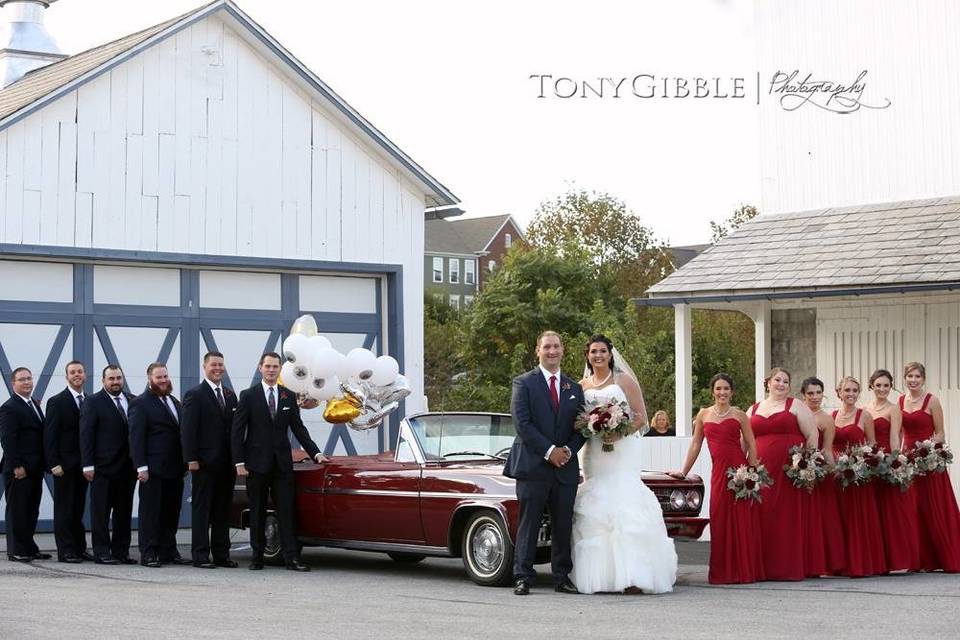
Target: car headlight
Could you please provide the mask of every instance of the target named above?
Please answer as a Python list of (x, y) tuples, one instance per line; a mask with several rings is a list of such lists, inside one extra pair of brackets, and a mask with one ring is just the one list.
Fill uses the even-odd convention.
[(695, 510), (699, 510), (702, 501), (702, 497), (699, 491), (695, 490), (688, 490), (685, 496), (686, 506), (690, 509)]
[(670, 505), (673, 510), (683, 510), (686, 506), (686, 498), (683, 491), (679, 489), (674, 489), (670, 495)]

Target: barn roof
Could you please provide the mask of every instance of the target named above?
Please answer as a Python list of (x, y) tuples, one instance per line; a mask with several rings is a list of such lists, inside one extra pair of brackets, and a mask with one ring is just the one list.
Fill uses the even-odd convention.
[(215, 0), (189, 12), (140, 31), (32, 71), (16, 82), (0, 90), (0, 131), (6, 128), (67, 93), (92, 80), (144, 50), (161, 42), (187, 27), (218, 12), (229, 15), (263, 45), (269, 49), (337, 110), (348, 121), (368, 137), (424, 187), (427, 191), (427, 207), (446, 206), (458, 203), (459, 199), (435, 178), (430, 175), (354, 109), (230, 0)]
[(759, 216), (699, 255), (648, 290), (646, 303), (798, 296), (860, 291), (879, 292), (889, 288), (895, 291), (908, 287), (948, 288), (954, 284), (960, 289), (960, 197), (944, 197)]

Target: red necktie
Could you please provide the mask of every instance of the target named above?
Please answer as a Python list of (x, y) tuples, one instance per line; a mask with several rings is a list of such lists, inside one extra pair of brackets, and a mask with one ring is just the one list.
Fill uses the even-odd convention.
[(556, 382), (556, 375), (550, 377), (549, 386), (550, 393), (551, 397), (551, 401), (553, 408), (555, 412), (559, 410), (559, 399), (557, 387)]

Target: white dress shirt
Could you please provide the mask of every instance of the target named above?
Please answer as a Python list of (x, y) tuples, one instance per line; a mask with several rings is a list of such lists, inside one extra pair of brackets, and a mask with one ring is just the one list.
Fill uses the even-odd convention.
[[(560, 389), (561, 373), (559, 368), (555, 373), (551, 373), (541, 365), (539, 367), (547, 385), (548, 391), (550, 393), (550, 378), (555, 376), (556, 380), (555, 384), (557, 392), (557, 397), (559, 400), (560, 394)], [(546, 452), (544, 456), (544, 460), (549, 460), (551, 452), (557, 447), (555, 445), (551, 445)]]

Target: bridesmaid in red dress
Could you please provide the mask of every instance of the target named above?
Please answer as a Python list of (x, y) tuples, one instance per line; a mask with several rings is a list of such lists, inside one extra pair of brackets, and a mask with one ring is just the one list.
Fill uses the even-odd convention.
[[(877, 503), (875, 482), (871, 480), (868, 484), (840, 489), (841, 518), (843, 522), (845, 535), (846, 561), (845, 575), (851, 577), (863, 577), (883, 574), (887, 572), (882, 531)], [(840, 410), (832, 412), (836, 429), (834, 441), (834, 454), (839, 455), (849, 446), (875, 440), (873, 422), (870, 414), (856, 406), (860, 393), (860, 382), (848, 375), (837, 384), (837, 393), (842, 403)]]
[[(708, 581), (712, 584), (752, 583), (764, 579), (760, 532), (760, 505), (752, 500), (737, 500), (727, 486), (726, 470), (748, 464), (758, 465), (754, 436), (745, 413), (730, 404), (733, 393), (733, 380), (728, 374), (718, 373), (709, 381), (715, 402), (712, 406), (700, 410), (694, 421), (694, 432), (682, 471), (669, 473), (674, 477), (684, 479), (699, 456), (704, 438), (707, 442), (712, 462), (710, 507), (709, 511), (711, 539)], [(746, 456), (741, 447), (741, 438), (746, 447)]]
[(758, 455), (768, 470), (775, 485), (763, 489), (763, 500), (760, 506), (764, 572), (767, 580), (802, 580), (805, 576), (806, 541), (803, 533), (806, 509), (804, 496), (805, 490), (794, 487), (782, 469), (788, 460), (788, 450), (795, 445), (817, 446), (817, 430), (812, 415), (805, 405), (789, 397), (790, 375), (785, 369), (774, 368), (764, 382), (768, 393), (764, 400), (753, 405), (749, 411), (750, 423), (756, 439)]
[[(960, 514), (947, 471), (919, 477), (914, 482), (909, 491), (914, 493), (917, 506), (921, 569), (929, 571), (941, 569), (947, 572), (960, 572)], [(918, 441), (930, 439), (940, 442), (945, 442), (943, 408), (934, 394), (924, 393), (925, 367), (916, 361), (905, 365), (905, 384), (907, 393), (900, 398), (903, 432), (903, 448), (910, 451)]]
[[(878, 505), (884, 539), (885, 557), (888, 570), (894, 572), (919, 570), (920, 564), (919, 538), (916, 525), (917, 509), (914, 492), (903, 490), (882, 480), (875, 480)], [(884, 369), (879, 369), (870, 376), (869, 387), (874, 395), (874, 401), (866, 408), (873, 419), (876, 445), (887, 452), (901, 451), (901, 411), (897, 405), (889, 401), (889, 395), (892, 389), (892, 374)]]
[[(824, 541), (826, 575), (838, 576), (843, 574), (846, 556), (843, 530), (839, 505), (839, 490), (832, 478), (828, 478), (814, 489), (812, 497), (820, 503), (821, 527), (818, 531), (807, 529), (807, 536), (821, 535)], [(801, 386), (801, 394), (805, 404), (812, 412), (818, 431), (818, 447), (822, 450), (827, 464), (834, 464), (833, 445), (835, 430), (833, 418), (822, 409), (824, 390), (824, 383), (815, 376), (804, 380)], [(809, 523), (814, 524), (812, 518)]]

